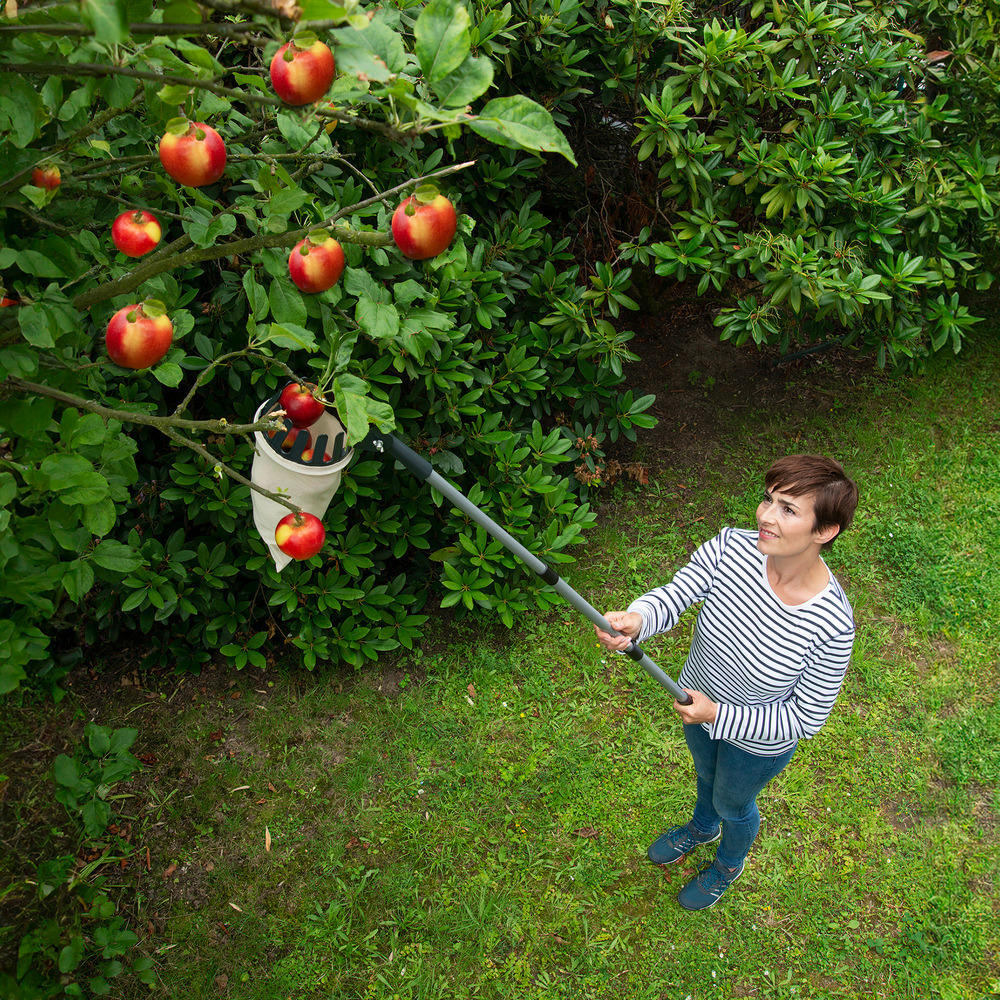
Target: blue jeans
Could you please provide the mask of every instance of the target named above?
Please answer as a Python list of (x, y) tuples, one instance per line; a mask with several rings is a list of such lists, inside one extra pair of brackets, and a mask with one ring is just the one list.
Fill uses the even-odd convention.
[(777, 756), (761, 756), (750, 753), (722, 740), (712, 740), (700, 724), (684, 724), (685, 738), (693, 758), (697, 777), (697, 799), (692, 822), (696, 830), (704, 834), (714, 833), (722, 820), (722, 836), (717, 852), (719, 863), (729, 868), (737, 868), (743, 863), (759, 830), (760, 816), (756, 803), (760, 791), (783, 770), (795, 752), (795, 747)]

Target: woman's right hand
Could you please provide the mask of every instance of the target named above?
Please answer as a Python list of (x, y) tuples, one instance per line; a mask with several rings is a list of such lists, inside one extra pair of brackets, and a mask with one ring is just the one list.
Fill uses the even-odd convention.
[(643, 619), (641, 615), (635, 612), (609, 612), (605, 616), (608, 623), (621, 634), (613, 635), (595, 625), (595, 632), (600, 643), (606, 648), (613, 651), (623, 651), (629, 648), (633, 641), (637, 640), (643, 625)]

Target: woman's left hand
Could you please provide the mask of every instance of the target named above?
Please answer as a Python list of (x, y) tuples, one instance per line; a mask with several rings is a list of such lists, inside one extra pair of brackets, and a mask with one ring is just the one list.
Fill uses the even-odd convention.
[(685, 724), (713, 723), (717, 718), (718, 705), (707, 696), (700, 692), (683, 688), (691, 697), (693, 702), (689, 705), (682, 705), (675, 700), (673, 707), (681, 717)]

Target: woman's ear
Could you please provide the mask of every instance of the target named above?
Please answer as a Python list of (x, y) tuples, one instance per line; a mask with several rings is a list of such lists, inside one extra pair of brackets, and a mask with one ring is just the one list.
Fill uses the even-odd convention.
[(827, 526), (814, 532), (814, 540), (823, 545), (833, 540), (839, 534), (841, 529), (839, 524)]

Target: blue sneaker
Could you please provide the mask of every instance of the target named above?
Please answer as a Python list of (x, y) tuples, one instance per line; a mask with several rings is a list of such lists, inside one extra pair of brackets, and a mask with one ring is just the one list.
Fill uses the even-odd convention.
[(673, 826), (662, 835), (648, 848), (647, 855), (650, 861), (659, 865), (675, 864), (694, 848), (717, 841), (721, 836), (721, 825), (714, 833), (702, 834), (695, 830), (690, 823), (684, 826)]
[(717, 903), (728, 888), (737, 880), (744, 870), (745, 862), (734, 871), (724, 867), (717, 859), (702, 868), (697, 876), (685, 885), (678, 894), (678, 902), (684, 909), (691, 910), (707, 909)]

